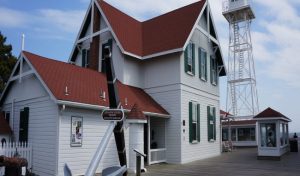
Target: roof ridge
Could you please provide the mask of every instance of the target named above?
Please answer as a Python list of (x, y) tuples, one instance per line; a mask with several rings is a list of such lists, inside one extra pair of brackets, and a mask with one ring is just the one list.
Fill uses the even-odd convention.
[[(87, 70), (85, 71), (93, 72), (101, 74), (104, 74), (95, 70), (90, 69), (81, 67), (74, 64), (73, 64), (59, 60), (58, 61), (55, 57), (54, 59), (52, 58), (47, 57), (37, 54), (27, 51), (22, 51), (22, 54), (23, 52), (26, 57), (26, 54), (26, 53), (32, 55), (37, 56), (38, 59), (43, 59), (47, 60), (51, 62), (55, 62), (67, 65), (67, 66), (74, 67), (78, 69)], [(26, 58), (30, 60), (32, 58), (27, 57)]]

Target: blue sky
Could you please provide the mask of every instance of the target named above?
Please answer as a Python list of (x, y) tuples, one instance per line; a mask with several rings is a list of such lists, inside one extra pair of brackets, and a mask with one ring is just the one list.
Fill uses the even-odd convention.
[[(256, 18), (252, 24), (252, 39), (253, 43), (259, 101), (260, 110), (270, 107), (281, 112), (293, 120), (289, 131), (300, 131), (300, 71), (299, 67), (300, 63), (300, 59), (298, 52), (300, 49), (300, 0), (286, 0), (282, 1), (266, 0), (253, 0), (253, 6), (255, 10)], [(13, 51), (14, 55), (18, 55), (21, 48), (21, 35), (25, 32), (25, 49), (32, 52), (48, 57), (63, 61), (67, 61), (75, 39), (90, 0), (28, 0), (24, 1), (16, 0), (0, 0), (0, 30), (4, 35), (8, 37), (7, 42), (12, 44), (14, 49)], [(162, 1), (154, 0), (105, 0), (109, 3), (141, 21), (145, 20), (196, 1), (197, 0), (166, 0)], [(223, 54), (226, 60), (227, 56), (228, 34), (228, 24), (222, 16), (222, 0), (210, 0), (212, 10), (222, 48)], [(226, 88), (226, 78), (222, 78), (220, 83), (221, 87), (221, 107), (225, 110)]]

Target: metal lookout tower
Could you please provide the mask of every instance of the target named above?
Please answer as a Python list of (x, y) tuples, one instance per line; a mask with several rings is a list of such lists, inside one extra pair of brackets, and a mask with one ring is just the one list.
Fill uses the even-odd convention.
[(226, 111), (230, 113), (235, 117), (252, 117), (259, 112), (256, 84), (256, 80), (254, 62), (252, 53), (251, 30), (250, 31), (251, 22), (255, 17), (254, 13), (250, 5), (250, 0), (225, 0), (223, 3), (223, 15), (229, 23), (229, 39), (228, 62), (227, 69), (228, 71)]

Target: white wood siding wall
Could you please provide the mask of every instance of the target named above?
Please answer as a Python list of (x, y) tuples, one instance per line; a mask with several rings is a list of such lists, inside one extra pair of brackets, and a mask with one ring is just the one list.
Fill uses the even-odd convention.
[[(182, 120), (185, 120), (186, 124), (184, 128), (186, 133), (183, 133), (182, 141), (181, 145), (182, 159), (181, 163), (185, 163), (193, 161), (210, 157), (216, 156), (220, 154), (220, 129), (219, 106), (219, 98), (215, 96), (207, 94), (207, 93), (199, 91), (190, 87), (182, 86), (181, 103), (182, 109), (181, 114)], [(189, 141), (189, 101), (194, 101), (200, 104), (200, 143), (191, 144)], [(216, 107), (216, 141), (212, 142), (208, 142), (207, 119), (207, 106)]]
[[(130, 126), (128, 132), (129, 130), (129, 143), (128, 148), (126, 145), (126, 149), (129, 150), (129, 154), (128, 159), (129, 157), (129, 163), (128, 163), (130, 171), (133, 172), (137, 171), (136, 170), (136, 153), (132, 150), (135, 149), (136, 149), (144, 153), (144, 124), (142, 123), (130, 123), (129, 126)], [(142, 157), (141, 164), (141, 168), (144, 168), (144, 160)]]
[[(205, 35), (198, 30), (196, 29), (192, 36), (191, 41), (191, 42), (195, 44), (195, 74), (196, 75), (192, 76), (184, 72), (184, 56), (182, 53), (181, 58), (181, 83), (187, 86), (192, 87), (199, 90), (199, 91), (203, 91), (209, 94), (211, 94), (219, 96), (219, 84), (215, 86), (211, 84), (210, 65), (210, 55), (213, 55), (212, 44)], [(207, 53), (207, 81), (202, 81), (199, 77), (199, 68), (198, 49), (199, 47), (204, 48)]]
[[(63, 167), (66, 162), (74, 175), (83, 175), (85, 172), (101, 140), (105, 133), (108, 126), (108, 122), (103, 121), (100, 116), (100, 111), (92, 111), (80, 109), (71, 108), (67, 107), (64, 111), (60, 112), (59, 150), (58, 171), (58, 175), (63, 175)], [(111, 166), (115, 165), (119, 165), (119, 161), (115, 141), (113, 133), (110, 140), (110, 141), (101, 161), (99, 166), (97, 169), (97, 173), (102, 172), (102, 169)], [(73, 116), (83, 117), (83, 138), (81, 147), (70, 147), (71, 123), (71, 117)], [(127, 152), (127, 160), (128, 158), (128, 144), (129, 140), (128, 136), (128, 127), (125, 131), (125, 140)]]
[[(57, 144), (58, 112), (57, 106), (54, 102), (49, 96), (36, 78), (32, 77), (24, 78), (21, 83), (16, 82), (12, 87), (5, 102), (3, 107), (4, 111), (11, 111), (11, 124), (13, 123), (13, 128), (15, 139), (18, 142), (19, 134), (20, 110), (25, 107), (29, 107), (29, 121), (28, 142), (32, 144), (32, 162), (33, 166), (32, 171), (37, 174), (45, 176), (50, 175), (56, 175), (57, 155)], [(12, 114), (12, 100), (15, 99), (14, 104), (14, 111)]]
[(156, 101), (170, 113), (171, 115), (170, 119), (166, 119), (166, 150), (167, 162), (170, 163), (180, 163), (181, 161), (181, 154), (180, 156), (181, 148), (181, 135), (181, 97), (180, 95), (181, 93), (179, 84), (175, 85), (167, 86), (157, 88), (147, 89), (146, 92), (151, 95), (152, 98)]

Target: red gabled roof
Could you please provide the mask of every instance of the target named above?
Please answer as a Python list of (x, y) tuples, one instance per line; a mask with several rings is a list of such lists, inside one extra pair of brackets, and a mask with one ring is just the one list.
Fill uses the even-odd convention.
[(128, 119), (132, 119), (143, 120), (147, 120), (146, 116), (144, 114), (141, 110), (140, 106), (138, 104), (134, 104), (134, 105), (131, 110), (127, 116)]
[(9, 125), (5, 119), (4, 117), (4, 113), (2, 112), (0, 112), (0, 134), (11, 134), (12, 132), (12, 131)]
[(256, 118), (254, 119), (267, 118), (282, 118), (286, 119), (290, 121), (290, 119), (279, 112), (269, 107), (268, 108), (261, 112), (253, 118)]
[(120, 11), (102, 0), (97, 0), (100, 6), (111, 26), (119, 41), (123, 47), (125, 51), (140, 56), (145, 56), (157, 53), (174, 49), (182, 48), (187, 40), (206, 1), (207, 0), (201, 0), (197, 2), (175, 10), (170, 12), (146, 21), (140, 22)]
[[(67, 101), (83, 103), (87, 104), (105, 106), (109, 106), (108, 93), (106, 77), (103, 73), (99, 73), (99, 72), (62, 62), (43, 57), (38, 55), (23, 51), (23, 53), (36, 70), (52, 93), (58, 100), (63, 100)], [(168, 115), (168, 112), (163, 108), (156, 102), (146, 93), (142, 89), (123, 84), (118, 81), (118, 87), (120, 99), (124, 109), (131, 109), (134, 104), (137, 103), (140, 105), (141, 110), (147, 112), (163, 114)], [(104, 101), (100, 96), (100, 92), (105, 90), (106, 94), (106, 98)], [(68, 95), (65, 94), (66, 86), (68, 91)], [(127, 102), (125, 105), (125, 98), (127, 98)]]

